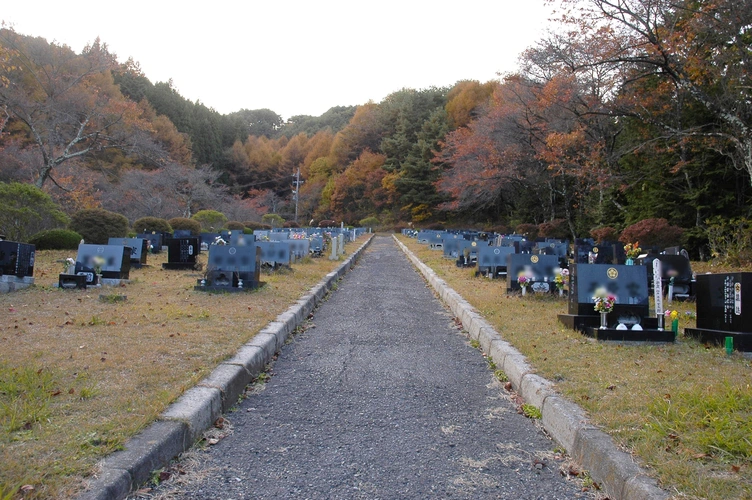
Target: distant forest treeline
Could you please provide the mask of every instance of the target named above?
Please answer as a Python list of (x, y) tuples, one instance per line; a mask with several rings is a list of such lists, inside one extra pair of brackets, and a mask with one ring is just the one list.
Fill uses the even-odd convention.
[[(206, 207), (224, 212), (230, 220), (257, 220), (267, 212), (293, 218), (296, 200), (300, 221), (332, 219), (354, 225), (366, 217), (376, 217), (384, 227), (415, 225), (471, 226), (571, 238), (618, 231), (643, 219), (660, 218), (684, 229), (685, 243), (696, 251), (708, 242), (708, 229), (725, 220), (749, 217), (752, 170), (752, 87), (749, 76), (752, 33), (752, 10), (733, 0), (716, 2), (628, 0), (617, 5), (597, 0), (562, 0), (562, 9), (584, 4), (556, 34), (550, 34), (521, 55), (518, 71), (493, 82), (461, 81), (451, 88), (399, 89), (378, 103), (332, 108), (320, 117), (296, 116), (285, 122), (272, 109), (242, 110), (225, 115), (181, 96), (169, 82), (152, 83), (134, 61), (119, 62), (98, 39), (79, 54), (65, 47), (3, 29), (0, 34), (0, 181), (33, 183), (49, 193), (68, 214), (83, 208), (102, 207), (134, 219), (148, 214), (161, 217), (188, 216)], [(294, 176), (299, 169), (302, 183), (295, 192)]]

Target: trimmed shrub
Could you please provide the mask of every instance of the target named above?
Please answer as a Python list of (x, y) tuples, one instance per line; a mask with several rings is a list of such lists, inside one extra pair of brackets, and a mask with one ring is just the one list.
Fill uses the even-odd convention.
[(360, 226), (372, 229), (379, 226), (380, 223), (377, 217), (368, 217), (359, 221)]
[(300, 224), (294, 221), (285, 221), (283, 225), (284, 228), (299, 228), (301, 227)]
[(525, 236), (526, 240), (535, 240), (538, 236), (538, 226), (534, 224), (525, 223), (517, 225), (515, 229), (515, 233), (521, 235)]
[(281, 227), (285, 222), (283, 218), (277, 214), (265, 214), (262, 218), (262, 222), (263, 222), (272, 226), (272, 228)]
[(619, 241), (623, 243), (633, 243), (638, 242), (642, 248), (656, 247), (661, 249), (667, 247), (674, 246), (682, 244), (684, 230), (680, 227), (669, 224), (667, 220), (663, 218), (652, 218), (643, 220), (629, 226), (622, 231)]
[(53, 229), (40, 232), (34, 235), (29, 239), (29, 243), (33, 244), (37, 250), (77, 250), (81, 239), (82, 235), (74, 231), (63, 229)]
[(201, 210), (192, 216), (192, 219), (199, 222), (203, 231), (212, 232), (218, 232), (225, 227), (228, 221), (227, 217), (221, 212), (214, 210)]
[(246, 229), (246, 227), (242, 222), (234, 221), (228, 221), (225, 227), (229, 230), (232, 231), (241, 231), (245, 229)]
[(569, 227), (566, 220), (567, 219), (556, 219), (539, 224), (537, 236), (539, 238), (552, 238), (566, 240), (570, 235)]
[(270, 230), (271, 226), (259, 222), (251, 221), (247, 221), (243, 223), (247, 229), (252, 230), (250, 231), (257, 230)]
[(318, 225), (318, 227), (323, 228), (333, 227), (337, 227), (339, 225), (333, 220), (321, 220)]
[(68, 217), (61, 211), (48, 194), (31, 184), (15, 183), (6, 183), (0, 182), (0, 234), (10, 241), (25, 242), (33, 235), (45, 230), (65, 227), (69, 221)]
[(608, 226), (602, 226), (604, 227), (595, 228), (590, 231), (590, 235), (598, 245), (605, 242), (610, 242), (617, 241), (619, 236), (618, 231), (612, 227)]
[(69, 229), (78, 233), (82, 236), (86, 243), (99, 244), (107, 244), (110, 237), (121, 238), (127, 236), (129, 228), (129, 223), (127, 218), (120, 214), (103, 209), (84, 209), (74, 214), (71, 219)]
[(143, 217), (136, 220), (133, 224), (133, 228), (137, 234), (142, 233), (163, 232), (168, 233), (172, 233), (173, 229), (167, 220), (155, 217)]
[(167, 221), (171, 227), (172, 227), (173, 231), (178, 230), (190, 230), (192, 235), (199, 235), (201, 232), (201, 224), (197, 221), (192, 219), (184, 218), (173, 218)]

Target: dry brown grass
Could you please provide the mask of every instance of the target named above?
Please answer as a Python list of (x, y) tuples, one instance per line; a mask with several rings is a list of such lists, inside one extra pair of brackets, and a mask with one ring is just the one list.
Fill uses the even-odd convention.
[[(682, 498), (752, 498), (752, 444), (749, 431), (752, 418), (752, 361), (737, 353), (728, 358), (722, 348), (708, 348), (692, 340), (681, 337), (675, 344), (656, 345), (607, 343), (594, 341), (558, 323), (557, 314), (566, 312), (566, 301), (555, 297), (507, 295), (505, 281), (474, 278), (468, 269), (459, 269), (437, 251), (433, 251), (411, 239), (399, 237), (403, 243), (481, 313), (503, 337), (524, 354), (541, 375), (556, 383), (556, 389), (586, 410), (593, 422), (610, 434), (620, 446), (636, 455), (659, 480), (662, 486)], [(682, 316), (685, 311), (695, 312), (694, 303), (673, 303)], [(694, 325), (694, 320), (682, 317), (679, 330)], [(706, 272), (705, 266), (697, 265), (696, 270)], [(717, 422), (725, 418), (733, 419), (728, 422)]]
[[(21, 422), (17, 430), (0, 429), (0, 499), (27, 484), (35, 488), (23, 498), (69, 498), (80, 488), (82, 478), (90, 474), (100, 458), (123, 445), (124, 441), (155, 420), (167, 405), (209, 373), (220, 362), (235, 353), (237, 349), (339, 264), (324, 257), (295, 264), (292, 272), (261, 275), (267, 286), (251, 293), (219, 294), (197, 292), (192, 289), (201, 274), (194, 271), (166, 271), (161, 268), (167, 254), (149, 255), (147, 267), (131, 270), (130, 283), (118, 287), (90, 288), (84, 291), (55, 288), (65, 257), (75, 257), (75, 252), (37, 251), (34, 288), (0, 296), (0, 377), (25, 371), (47, 379), (44, 391), (50, 402), (34, 422)], [(126, 295), (125, 302), (100, 300), (100, 296)], [(347, 245), (348, 252), (363, 243), (363, 239)]]

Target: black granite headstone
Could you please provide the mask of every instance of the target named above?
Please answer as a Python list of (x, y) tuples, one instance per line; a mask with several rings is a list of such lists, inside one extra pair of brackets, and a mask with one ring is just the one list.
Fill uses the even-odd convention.
[(238, 280), (243, 280), (245, 288), (253, 288), (259, 285), (261, 249), (255, 243), (241, 246), (225, 245), (211, 245), (209, 249), (207, 269), (207, 286), (238, 286)]
[(267, 241), (255, 242), (261, 250), (261, 262), (266, 265), (269, 265), (273, 267), (282, 266), (290, 266), (291, 262), (291, 247), (287, 242)]
[(478, 271), (481, 273), (491, 273), (491, 277), (495, 277), (501, 275), (506, 275), (507, 269), (507, 256), (515, 253), (515, 246), (486, 246), (484, 245), (479, 248), (478, 255)]
[(174, 230), (173, 233), (173, 238), (185, 238), (193, 236), (191, 230)]
[(35, 245), (9, 241), (0, 241), (0, 275), (12, 275), (20, 278), (33, 276), (35, 257)]
[(533, 291), (552, 292), (555, 290), (554, 280), (556, 275), (556, 269), (559, 268), (559, 259), (555, 256), (531, 254), (509, 254), (507, 257), (507, 291), (521, 290), (517, 277), (523, 272), (527, 275), (532, 277), (532, 283), (530, 286)]
[(725, 273), (697, 275), (695, 285), (697, 306), (696, 328), (685, 328), (685, 334), (703, 341), (723, 345), (726, 337), (732, 337), (734, 349), (742, 351), (752, 351), (752, 273), (746, 272), (738, 273)]
[(183, 237), (179, 238), (168, 238), (165, 243), (168, 248), (168, 262), (162, 264), (164, 269), (194, 269), (196, 266), (196, 261), (199, 250), (199, 237)]
[(87, 285), (91, 285), (96, 284), (96, 271), (95, 258), (100, 258), (104, 261), (101, 266), (101, 274), (104, 279), (128, 279), (131, 266), (131, 248), (121, 245), (110, 245), (80, 244), (77, 253), (75, 269), (77, 274), (85, 274), (87, 277)]
[(649, 313), (649, 295), (647, 266), (636, 266), (600, 264), (577, 264), (570, 267), (570, 278), (568, 302), (568, 313), (575, 315), (599, 315), (594, 309), (593, 297), (599, 288), (604, 288), (617, 298), (614, 308), (614, 316), (625, 314), (634, 315), (640, 318), (647, 317)]
[(122, 245), (130, 248), (130, 261), (132, 267), (139, 267), (143, 265), (146, 265), (147, 261), (148, 248), (145, 239), (141, 238), (109, 238), (108, 243), (110, 245)]
[(160, 232), (156, 232), (154, 233), (143, 233), (137, 234), (137, 238), (141, 238), (146, 240), (146, 247), (148, 252), (155, 253), (160, 253), (163, 245), (163, 234)]

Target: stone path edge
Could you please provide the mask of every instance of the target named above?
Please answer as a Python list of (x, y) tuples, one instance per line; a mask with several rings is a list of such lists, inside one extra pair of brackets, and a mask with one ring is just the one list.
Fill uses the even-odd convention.
[(77, 500), (122, 500), (148, 481), (153, 471), (168, 465), (171, 460), (190, 448), (219, 417), (236, 403), (251, 380), (260, 374), (289, 336), (321, 302), (337, 281), (351, 269), (375, 237), (371, 234), (368, 239), (333, 271), (328, 274), (297, 301), (262, 329), (231, 358), (224, 361), (194, 387), (186, 391), (152, 424), (140, 433), (127, 441), (123, 449), (103, 458), (95, 478), (87, 484), (86, 490), (78, 496)]
[(581, 465), (600, 486), (602, 491), (612, 500), (665, 500), (671, 497), (669, 493), (658, 486), (657, 481), (646, 474), (630, 454), (619, 449), (609, 435), (588, 422), (585, 411), (556, 392), (553, 383), (534, 373), (534, 368), (528, 364), (526, 358), (509, 343), (463, 298), (456, 292), (430, 268), (421, 261), (401, 242), (393, 235), (394, 240), (455, 316), (459, 319), (471, 339), (479, 341), (481, 348), (507, 376), (514, 389), (526, 402), (535, 406), (541, 410), (541, 422), (546, 431), (577, 463)]

